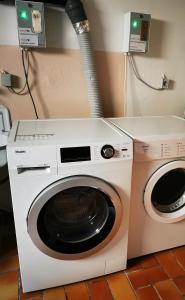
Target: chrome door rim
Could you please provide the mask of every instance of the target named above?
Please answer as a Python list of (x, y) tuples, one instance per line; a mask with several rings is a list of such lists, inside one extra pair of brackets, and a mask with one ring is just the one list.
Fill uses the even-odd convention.
[[(118, 229), (121, 222), (122, 210), (123, 209), (122, 205), (121, 200), (116, 190), (108, 183), (98, 178), (85, 175), (73, 176), (64, 178), (57, 181), (46, 187), (35, 199), (32, 204), (28, 213), (27, 220), (27, 224), (28, 232), (33, 242), (39, 250), (51, 257), (59, 259), (75, 259), (80, 258), (91, 255), (96, 252), (107, 244), (111, 238), (115, 235)], [(80, 186), (87, 186), (92, 187), (99, 190), (108, 196), (115, 208), (116, 214), (115, 221), (111, 231), (105, 239), (99, 244), (93, 248), (85, 252), (74, 254), (67, 254), (58, 252), (51, 249), (42, 241), (39, 235), (37, 228), (37, 222), (39, 214), (42, 208), (51, 197), (60, 192), (67, 189), (74, 187), (78, 187)]]

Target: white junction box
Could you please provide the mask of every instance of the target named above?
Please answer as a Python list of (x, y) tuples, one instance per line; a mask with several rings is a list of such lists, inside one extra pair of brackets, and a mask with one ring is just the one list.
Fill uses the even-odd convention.
[(0, 86), (11, 87), (11, 74), (4, 72), (0, 72)]
[(127, 12), (124, 16), (124, 35), (123, 48), (123, 52), (127, 52), (128, 53), (132, 52), (137, 53), (145, 53), (148, 51), (149, 43), (149, 35), (151, 19), (151, 15), (150, 14), (146, 14), (134, 12)]

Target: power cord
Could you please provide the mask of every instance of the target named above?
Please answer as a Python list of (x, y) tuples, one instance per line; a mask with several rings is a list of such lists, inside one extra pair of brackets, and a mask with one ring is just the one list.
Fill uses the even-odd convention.
[[(18, 95), (24, 95), (28, 92), (26, 90), (25, 92), (26, 85), (27, 87), (26, 81), (26, 79), (23, 87), (20, 91), (16, 91), (13, 87), (8, 87), (9, 91), (10, 91), (15, 94)], [(28, 53), (27, 51), (22, 49), (22, 57), (25, 53), (26, 60), (27, 62), (26, 75), (28, 78), (29, 68), (29, 58)], [(22, 66), (23, 64), (23, 58), (22, 60)]]
[(134, 74), (138, 80), (150, 88), (154, 90), (161, 91), (165, 89), (163, 87), (159, 88), (157, 88), (153, 86), (148, 83), (143, 79), (141, 77), (136, 67), (136, 65), (133, 55), (129, 54), (128, 55), (128, 60), (132, 69), (134, 73)]
[[(22, 49), (22, 64), (24, 72), (25, 80), (25, 82), (23, 88), (21, 90), (17, 92), (13, 87), (9, 87), (8, 90), (17, 95), (26, 95), (24, 94), (29, 93), (33, 106), (35, 114), (37, 119), (39, 119), (39, 118), (36, 107), (31, 91), (31, 89), (29, 83), (28, 77), (29, 73), (30, 62), (29, 57), (29, 51), (25, 49)], [(25, 92), (25, 90), (27, 86), (27, 90)]]
[(28, 74), (26, 69), (25, 62), (24, 53), (27, 54), (27, 58), (28, 68), (29, 70), (29, 54), (28, 50), (22, 49), (22, 61), (24, 72), (24, 74), (25, 76), (27, 89), (29, 94), (34, 108), (35, 114), (37, 119), (39, 119), (36, 107), (31, 91), (28, 79)]

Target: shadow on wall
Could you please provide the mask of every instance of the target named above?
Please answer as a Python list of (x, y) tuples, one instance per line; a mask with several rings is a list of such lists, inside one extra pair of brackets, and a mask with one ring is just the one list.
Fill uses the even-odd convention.
[(156, 58), (161, 58), (161, 59), (166, 57), (165, 49), (166, 45), (166, 37), (168, 36), (167, 32), (171, 31), (172, 27), (172, 26), (169, 22), (152, 18), (151, 23), (150, 32), (149, 51), (147, 55), (145, 56), (151, 58), (151, 57)]

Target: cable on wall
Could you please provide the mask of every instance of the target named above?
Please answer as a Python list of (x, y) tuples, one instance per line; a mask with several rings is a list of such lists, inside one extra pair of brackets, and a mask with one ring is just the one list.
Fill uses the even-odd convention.
[(24, 72), (24, 74), (25, 76), (27, 89), (31, 99), (35, 113), (37, 119), (39, 118), (38, 115), (36, 107), (31, 91), (28, 79), (28, 73), (26, 71), (25, 58), (24, 54), (26, 55), (27, 53), (27, 58), (28, 68), (29, 70), (29, 51), (24, 49), (22, 49), (22, 61)]
[[(29, 91), (25, 91), (26, 85), (27, 87), (26, 83), (26, 79), (23, 87), (23, 88), (18, 91), (16, 90), (12, 87), (7, 88), (10, 89), (8, 90), (15, 94), (18, 95), (24, 95)], [(25, 54), (26, 64), (27, 62), (26, 71), (26, 76), (28, 76), (29, 70), (29, 60), (28, 51), (25, 51), (25, 53), (23, 53), (24, 50), (22, 49), (22, 53)], [(22, 64), (23, 66), (23, 62), (22, 60)]]
[(124, 82), (123, 86), (124, 90), (123, 91), (123, 99), (124, 103), (123, 108), (123, 116), (126, 117), (127, 115), (127, 76), (128, 68), (127, 53), (125, 53), (124, 57), (123, 55), (124, 71)]
[[(25, 82), (23, 88), (21, 90), (17, 91), (12, 87), (7, 88), (13, 93), (17, 95), (24, 95), (28, 93), (29, 93), (33, 106), (35, 114), (37, 119), (39, 119), (36, 107), (33, 96), (32, 95), (30, 86), (28, 78), (30, 65), (30, 59), (29, 54), (30, 56), (29, 50), (25, 49), (22, 49), (22, 64), (24, 72), (25, 80)], [(27, 86), (27, 90), (25, 90), (26, 88)]]
[(158, 88), (153, 86), (147, 82), (143, 79), (141, 77), (137, 69), (135, 61), (133, 55), (129, 53), (128, 56), (128, 60), (131, 67), (136, 78), (141, 82), (150, 88), (154, 90), (161, 91), (165, 89), (162, 87)]

